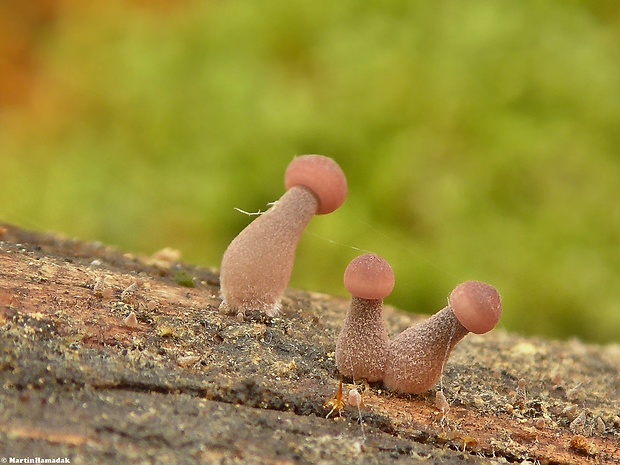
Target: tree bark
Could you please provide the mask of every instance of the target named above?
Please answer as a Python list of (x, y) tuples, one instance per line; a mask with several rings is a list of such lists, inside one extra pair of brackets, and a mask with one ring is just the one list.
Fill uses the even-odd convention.
[[(174, 253), (142, 258), (106, 246), (24, 231), (6, 224), (0, 230), (0, 458), (68, 458), (71, 463), (250, 463), (273, 464), (308, 463), (507, 463), (544, 463), (553, 464), (620, 463), (620, 347), (527, 338), (497, 330), (483, 336), (468, 336), (454, 350), (438, 386), (426, 393), (414, 396), (396, 396), (379, 384), (357, 386), (364, 402), (360, 408), (330, 402), (340, 387), (334, 357), (335, 344), (349, 302), (316, 293), (289, 290), (284, 298), (282, 315), (272, 318), (252, 313), (242, 322), (217, 311), (220, 302), (217, 272), (175, 262)], [(388, 308), (384, 314), (391, 337), (421, 318)], [(435, 407), (435, 394), (441, 389), (450, 405), (448, 412)], [(344, 399), (353, 385), (345, 379)]]

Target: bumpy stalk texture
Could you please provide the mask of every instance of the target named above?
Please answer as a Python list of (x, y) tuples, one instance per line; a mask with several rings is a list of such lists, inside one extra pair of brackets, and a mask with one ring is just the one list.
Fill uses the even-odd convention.
[(387, 332), (384, 328), (382, 317), (383, 300), (374, 300), (352, 297), (350, 309), (346, 316), (344, 324), (336, 345), (336, 363), (341, 374), (356, 380), (364, 379), (370, 382), (382, 380), (384, 372), (389, 340)]
[(308, 189), (302, 186), (297, 186), (290, 189), (267, 211), (252, 222), (233, 240), (224, 253), (221, 266), (220, 282), (223, 308), (238, 313), (244, 314), (246, 310), (261, 310), (271, 317), (279, 312), (280, 299), (287, 287), (291, 277), (297, 245), (305, 228), (317, 211), (319, 204), (314, 194)]
[(416, 394), (424, 392), (431, 388), (441, 376), (443, 368), (451, 351), (460, 340), (469, 333), (458, 321), (450, 307), (446, 307), (425, 321), (409, 328), (396, 337), (390, 344), (387, 359), (383, 383), (390, 389), (398, 392)]

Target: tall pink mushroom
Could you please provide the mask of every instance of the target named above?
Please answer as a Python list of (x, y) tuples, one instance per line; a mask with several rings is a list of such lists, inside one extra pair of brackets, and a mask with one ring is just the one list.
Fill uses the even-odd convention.
[(345, 288), (350, 292), (352, 296), (349, 310), (346, 316), (343, 327), (336, 344), (336, 364), (341, 374), (357, 380), (365, 379), (370, 382), (382, 380), (384, 372), (389, 340), (382, 318), (383, 299), (389, 295), (393, 289), (395, 283), (394, 272), (386, 260), (374, 254), (365, 254), (354, 259), (345, 270), (344, 279)]
[(262, 310), (269, 316), (275, 316), (279, 311), (281, 298), (289, 283), (293, 267), (296, 249), (302, 233), (313, 216), (331, 213), (343, 204), (347, 195), (347, 184), (345, 176), (338, 164), (330, 158), (319, 155), (306, 155), (295, 158), (289, 165), (285, 174), (286, 193), (266, 212), (255, 219), (233, 240), (224, 253), (221, 265), (220, 278), (222, 303), (220, 308), (243, 317), (246, 310)]
[(500, 319), (502, 308), (500, 295), (493, 286), (477, 281), (468, 281), (457, 286), (449, 296), (449, 305), (424, 322), (409, 328), (399, 335), (390, 343), (383, 382), (391, 390), (403, 393), (421, 393), (431, 388), (438, 381), (450, 353), (456, 344), (470, 332), (482, 334), (494, 328)]

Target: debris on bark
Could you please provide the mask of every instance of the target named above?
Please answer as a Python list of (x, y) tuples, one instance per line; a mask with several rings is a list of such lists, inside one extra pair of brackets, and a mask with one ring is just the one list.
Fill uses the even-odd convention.
[[(440, 383), (422, 395), (394, 395), (379, 384), (357, 385), (345, 379), (345, 393), (355, 388), (362, 396), (353, 406), (346, 402), (327, 418), (340, 382), (333, 350), (349, 303), (345, 300), (309, 292), (291, 290), (284, 296), (281, 314), (275, 317), (249, 313), (243, 322), (219, 312), (218, 272), (167, 260), (124, 254), (108, 246), (24, 231), (8, 224), (0, 227), (0, 450), (5, 457), (68, 457), (73, 464), (100, 463), (184, 462), (285, 464), (300, 463), (347, 464), (383, 463), (546, 463), (551, 464), (620, 463), (620, 347), (587, 345), (576, 340), (561, 342), (517, 336), (497, 329), (483, 337), (469, 336), (454, 350)], [(421, 318), (388, 308), (385, 315), (388, 332), (393, 336)], [(191, 276), (192, 288), (178, 282), (178, 275)], [(436, 406), (437, 391), (444, 400), (440, 408)]]

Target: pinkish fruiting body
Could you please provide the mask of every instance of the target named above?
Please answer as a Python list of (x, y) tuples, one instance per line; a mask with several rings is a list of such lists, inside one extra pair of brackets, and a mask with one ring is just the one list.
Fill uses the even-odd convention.
[(336, 363), (340, 373), (355, 380), (365, 379), (370, 382), (378, 381), (383, 378), (389, 339), (382, 320), (382, 300), (372, 300), (353, 297), (343, 328), (336, 345)]
[(346, 178), (338, 164), (330, 158), (319, 155), (304, 155), (294, 159), (287, 168), (285, 175), (285, 186), (287, 190), (295, 186), (303, 186), (309, 189), (319, 199), (319, 205), (316, 214), (322, 215), (331, 213), (340, 207), (346, 199), (348, 189)]
[(469, 332), (459, 324), (450, 308), (446, 307), (427, 320), (406, 330), (400, 334), (390, 343), (385, 373), (383, 380), (386, 387), (397, 392), (418, 394), (430, 389), (438, 380), (443, 370), (443, 365), (453, 347)]
[(386, 261), (374, 254), (367, 254), (356, 258), (350, 263), (345, 272), (345, 286), (352, 295), (350, 307), (344, 322), (343, 327), (336, 344), (336, 363), (340, 373), (356, 380), (363, 379), (372, 382), (382, 380), (384, 372), (389, 340), (382, 318), (383, 298), (390, 294), (394, 286), (394, 275), (392, 269)]
[(258, 217), (243, 230), (230, 244), (223, 255), (220, 274), (220, 284), (222, 301), (221, 308), (227, 311), (235, 313), (242, 319), (246, 310), (262, 310), (269, 316), (274, 316), (279, 312), (280, 300), (290, 281), (297, 246), (304, 229), (315, 214), (329, 213), (339, 207), (345, 200), (347, 191), (346, 178), (336, 163), (331, 159), (317, 155), (308, 155), (294, 159), (288, 167), (285, 180), (288, 190), (268, 211)]
[[(451, 293), (448, 306), (425, 321), (409, 328), (399, 335), (390, 343), (383, 382), (391, 390), (403, 393), (418, 394), (430, 389), (439, 379), (449, 355), (457, 343), (471, 331), (480, 334), (491, 330), (497, 323), (501, 314), (501, 299), (495, 288), (484, 283), (471, 281), (460, 285)], [(462, 323), (457, 317), (467, 315)]]
[(295, 187), (291, 189), (264, 214), (258, 217), (235, 238), (225, 252), (222, 260), (220, 279), (223, 304), (242, 313), (246, 310), (261, 310), (271, 317), (279, 312), (279, 300), (290, 280), (295, 253), (301, 234), (314, 215), (318, 206), (317, 198), (305, 187)]
[(453, 309), (454, 313), (460, 324), (464, 326), (467, 330), (476, 334), (483, 334), (493, 329), (499, 321), (502, 309), (501, 298), (497, 290), (491, 285), (478, 281), (467, 281), (457, 286), (450, 295), (449, 300), (449, 306)]

